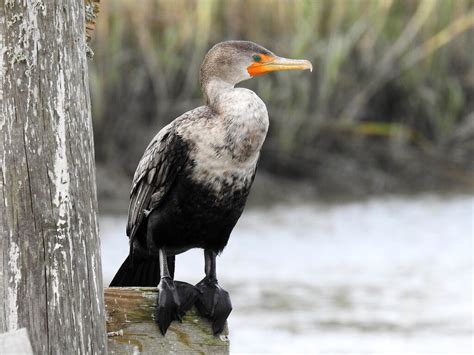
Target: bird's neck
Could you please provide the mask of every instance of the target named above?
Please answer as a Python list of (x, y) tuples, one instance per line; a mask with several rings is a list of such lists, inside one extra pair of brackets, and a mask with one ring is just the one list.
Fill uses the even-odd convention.
[[(226, 161), (230, 164), (250, 164), (253, 168), (267, 133), (269, 124), (267, 109), (262, 100), (251, 90), (244, 88), (240, 88), (221, 80), (212, 80), (203, 85), (203, 90), (208, 106), (212, 111), (213, 125), (204, 121), (203, 131), (207, 132), (201, 136), (201, 140), (196, 140), (202, 144), (203, 148), (196, 150), (204, 155), (211, 151), (211, 156), (200, 160), (212, 161), (215, 165)], [(221, 150), (215, 152), (216, 147)], [(216, 160), (215, 156), (222, 157)]]
[(220, 95), (234, 89), (234, 84), (230, 83), (218, 78), (213, 77), (208, 80), (202, 84), (202, 88), (205, 100), (208, 106), (217, 111), (219, 100)]

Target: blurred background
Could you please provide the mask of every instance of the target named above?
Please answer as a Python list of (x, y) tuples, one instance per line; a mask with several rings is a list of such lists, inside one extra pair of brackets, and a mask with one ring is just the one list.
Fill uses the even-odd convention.
[[(474, 0), (209, 0), (193, 1), (139, 0), (101, 0), (90, 64), (90, 71), (105, 282), (109, 282), (128, 252), (125, 226), (131, 180), (139, 160), (151, 138), (165, 125), (184, 112), (203, 104), (198, 78), (200, 64), (207, 50), (218, 41), (233, 39), (253, 40), (283, 57), (310, 59), (314, 67), (313, 73), (282, 72), (261, 77), (242, 83), (257, 93), (267, 105), (271, 123), (249, 204), (218, 264), (221, 285), (229, 291), (235, 308), (229, 319), (232, 352), (413, 353), (472, 353), (472, 308), (474, 186)], [(177, 279), (195, 283), (203, 277), (203, 259), (201, 251), (192, 251), (177, 257)]]

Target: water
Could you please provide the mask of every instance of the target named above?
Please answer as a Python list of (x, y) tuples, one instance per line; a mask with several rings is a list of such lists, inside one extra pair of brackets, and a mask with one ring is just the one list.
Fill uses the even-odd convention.
[[(413, 197), (387, 197), (336, 205), (312, 204), (247, 210), (237, 225), (223, 254), (218, 260), (218, 275), (221, 285), (230, 292), (234, 309), (229, 320), (232, 353), (276, 352), (375, 354), (385, 353), (448, 354), (472, 354), (472, 321), (473, 239), (474, 197), (425, 196)], [(125, 235), (125, 217), (102, 217), (101, 221), (104, 279), (107, 284), (129, 251)], [(202, 251), (194, 250), (177, 257), (176, 279), (197, 283), (203, 276)]]

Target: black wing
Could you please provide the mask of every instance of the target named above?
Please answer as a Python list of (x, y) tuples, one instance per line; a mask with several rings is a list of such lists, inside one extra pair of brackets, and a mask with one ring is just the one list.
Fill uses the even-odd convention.
[(145, 218), (146, 212), (151, 206), (156, 207), (161, 203), (164, 197), (170, 189), (177, 175), (184, 165), (187, 159), (187, 148), (185, 143), (182, 139), (176, 132), (172, 123), (162, 129), (149, 144), (138, 166), (134, 176), (130, 199), (127, 228), (126, 232), (132, 242), (138, 229)]

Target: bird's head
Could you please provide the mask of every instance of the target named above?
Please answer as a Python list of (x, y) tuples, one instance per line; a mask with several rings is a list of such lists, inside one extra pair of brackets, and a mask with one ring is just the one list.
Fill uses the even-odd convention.
[(200, 75), (202, 84), (216, 78), (231, 85), (234, 85), (242, 81), (274, 71), (295, 70), (312, 70), (312, 64), (307, 60), (289, 59), (280, 57), (261, 46), (255, 43), (248, 41), (226, 41), (217, 44), (209, 50), (202, 64)]

